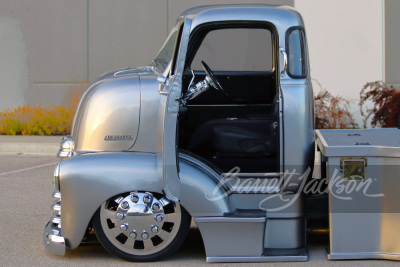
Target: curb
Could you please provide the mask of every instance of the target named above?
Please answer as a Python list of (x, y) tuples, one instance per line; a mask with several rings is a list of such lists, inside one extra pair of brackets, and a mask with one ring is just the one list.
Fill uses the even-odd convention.
[(59, 148), (60, 141), (63, 136), (14, 136), (0, 135), (0, 154), (30, 154), (51, 155), (55, 156)]

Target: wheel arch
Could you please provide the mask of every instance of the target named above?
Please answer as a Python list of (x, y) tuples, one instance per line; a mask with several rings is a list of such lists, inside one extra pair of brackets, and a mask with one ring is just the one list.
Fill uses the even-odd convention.
[(157, 163), (160, 160), (157, 154), (121, 152), (122, 153), (95, 153), (79, 155), (65, 160), (61, 162), (60, 171), (60, 175), (62, 215), (61, 217), (62, 233), (66, 240), (67, 249), (74, 249), (79, 246), (93, 216), (103, 202), (119, 194), (132, 191), (146, 191), (158, 193), (162, 193), (162, 173), (160, 167)]
[[(79, 155), (62, 161), (60, 169), (62, 204), (62, 233), (66, 240), (67, 248), (72, 250), (79, 246), (91, 221), (93, 216), (104, 201), (121, 194), (134, 191), (145, 191), (163, 194), (163, 184), (161, 162), (161, 156), (157, 154), (126, 152), (116, 153), (96, 153)], [(229, 212), (229, 208), (226, 191), (205, 167), (197, 164), (195, 159), (182, 156), (179, 162), (180, 166), (181, 195), (180, 204), (192, 217), (222, 216), (225, 212)]]

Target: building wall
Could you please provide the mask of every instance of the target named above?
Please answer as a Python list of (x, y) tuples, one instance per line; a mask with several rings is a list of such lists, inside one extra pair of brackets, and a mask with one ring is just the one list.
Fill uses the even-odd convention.
[[(314, 92), (318, 92), (320, 88), (317, 81), (334, 95), (338, 95), (353, 101), (351, 106), (351, 110), (355, 118), (360, 125), (361, 119), (358, 104), (360, 91), (365, 83), (384, 79), (384, 4), (384, 0), (337, 0), (333, 1), (317, 0), (295, 0), (295, 8), (299, 10), (305, 22), (308, 40), (311, 66), (311, 75), (314, 80)], [(400, 66), (400, 62), (396, 60), (397, 70)], [(393, 0), (398, 4), (399, 0)], [(399, 32), (398, 23), (396, 27)]]
[(0, 108), (11, 108), (26, 103), (38, 103), (42, 104), (53, 103), (60, 103), (59, 99), (64, 97), (67, 86), (77, 81), (82, 81), (86, 79), (85, 68), (86, 48), (85, 50), (86, 30), (83, 26), (86, 20), (86, 1), (37, 0), (33, 1), (25, 0), (1, 0), (0, 6)]
[[(71, 93), (87, 82), (91, 82), (102, 73), (112, 69), (138, 66), (148, 64), (157, 52), (179, 14), (186, 9), (198, 5), (233, 3), (247, 3), (247, 0), (156, 0), (152, 1), (140, 0), (51, 0), (1, 0), (0, 5), (0, 110), (4, 108), (12, 108), (22, 104), (66, 105)], [(391, 84), (399, 85), (400, 54), (398, 50), (400, 43), (400, 32), (398, 10), (400, 10), (400, 0), (337, 0), (333, 1), (317, 0), (256, 0), (252, 3), (284, 4), (294, 6), (299, 10), (305, 20), (310, 53), (312, 77), (332, 93), (353, 100), (352, 109), (354, 115), (360, 120), (357, 103), (362, 86), (368, 81), (383, 80)], [(318, 83), (314, 81), (314, 88), (317, 93), (320, 89)]]
[[(150, 63), (152, 58), (156, 55), (168, 33), (174, 24), (177, 16), (186, 9), (197, 5), (232, 3), (248, 3), (244, 0), (156, 0), (152, 1), (142, 0), (36, 0), (1, 0), (0, 5), (0, 110), (25, 104), (36, 105), (67, 105), (69, 97), (72, 92), (80, 89), (84, 83), (93, 81), (98, 76), (107, 71), (118, 68), (141, 66)], [(254, 3), (284, 4), (293, 6), (293, 0), (255, 0)]]
[(384, 19), (385, 27), (385, 79), (386, 83), (396, 86), (398, 89), (400, 86), (400, 22), (400, 0), (385, 0), (385, 21)]

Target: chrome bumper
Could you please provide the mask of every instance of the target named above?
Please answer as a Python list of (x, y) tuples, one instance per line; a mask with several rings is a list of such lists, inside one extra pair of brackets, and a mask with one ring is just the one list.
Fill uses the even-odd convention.
[(54, 254), (60, 255), (64, 255), (65, 253), (66, 248), (65, 243), (65, 238), (60, 235), (59, 232), (60, 229), (56, 226), (55, 227), (51, 221), (49, 221), (46, 226), (43, 233), (43, 241), (45, 246), (48, 251)]

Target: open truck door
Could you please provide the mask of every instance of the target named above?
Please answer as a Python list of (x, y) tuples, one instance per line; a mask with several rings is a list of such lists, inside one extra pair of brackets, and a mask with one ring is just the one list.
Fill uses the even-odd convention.
[(173, 59), (169, 76), (166, 81), (166, 90), (168, 97), (165, 111), (163, 139), (163, 150), (162, 155), (163, 169), (164, 191), (167, 197), (175, 202), (179, 202), (180, 192), (180, 179), (178, 173), (177, 133), (177, 120), (180, 104), (180, 99), (182, 88), (182, 75), (188, 46), (191, 24), (191, 20), (186, 18), (183, 22), (183, 24), (177, 24), (178, 35), (176, 40), (175, 55)]

